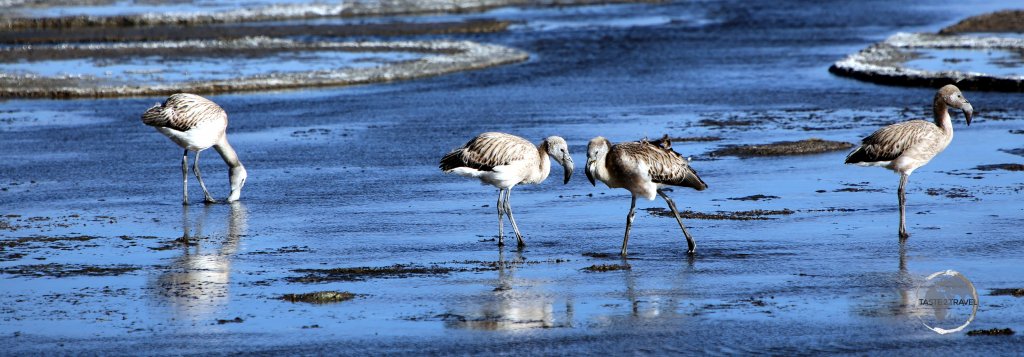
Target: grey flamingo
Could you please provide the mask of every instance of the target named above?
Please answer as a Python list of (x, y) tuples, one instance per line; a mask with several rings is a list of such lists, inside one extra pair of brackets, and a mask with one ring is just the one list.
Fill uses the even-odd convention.
[(610, 188), (625, 188), (632, 193), (631, 205), (626, 222), (626, 229), (620, 254), (626, 256), (630, 230), (635, 214), (636, 199), (638, 195), (652, 201), (656, 195), (661, 196), (668, 204), (687, 241), (689, 254), (695, 254), (696, 243), (686, 228), (672, 199), (666, 195), (662, 189), (666, 186), (678, 186), (694, 188), (699, 191), (706, 189), (707, 185), (690, 166), (687, 160), (671, 148), (671, 143), (667, 137), (653, 142), (645, 140), (637, 142), (629, 142), (614, 144), (604, 137), (596, 137), (588, 143), (588, 160), (586, 166), (586, 174), (591, 183), (596, 186), (595, 179), (604, 183)]
[(188, 204), (188, 151), (196, 152), (192, 169), (203, 190), (206, 204), (216, 202), (209, 193), (201, 177), (199, 166), (199, 153), (204, 150), (213, 147), (220, 155), (229, 168), (229, 178), (231, 190), (227, 202), (238, 201), (247, 177), (247, 173), (232, 146), (227, 142), (226, 131), (228, 123), (226, 111), (210, 100), (194, 94), (178, 93), (170, 96), (164, 103), (155, 105), (143, 113), (141, 119), (144, 124), (153, 127), (184, 149), (181, 167), (183, 176), (183, 204)]
[(905, 208), (906, 204), (905, 191), (906, 182), (913, 171), (926, 164), (949, 145), (953, 137), (953, 127), (948, 110), (949, 106), (963, 111), (968, 127), (971, 122), (974, 108), (955, 85), (945, 85), (936, 92), (933, 103), (934, 123), (923, 120), (913, 120), (886, 126), (881, 128), (862, 140), (862, 144), (847, 155), (845, 163), (866, 166), (877, 166), (886, 168), (900, 174), (898, 193), (900, 215), (899, 236), (901, 240), (910, 237), (906, 229)]
[(516, 235), (520, 247), (526, 245), (514, 219), (509, 199), (512, 188), (519, 184), (539, 184), (549, 176), (551, 165), (548, 155), (564, 167), (564, 184), (569, 181), (574, 168), (573, 161), (569, 153), (567, 143), (563, 138), (556, 136), (547, 137), (537, 146), (524, 138), (504, 133), (489, 132), (478, 135), (463, 146), (448, 153), (441, 159), (439, 168), (446, 173), (453, 173), (466, 177), (477, 178), (483, 183), (500, 189), (497, 205), (499, 224), (498, 245), (504, 245), (503, 216), (507, 215)]

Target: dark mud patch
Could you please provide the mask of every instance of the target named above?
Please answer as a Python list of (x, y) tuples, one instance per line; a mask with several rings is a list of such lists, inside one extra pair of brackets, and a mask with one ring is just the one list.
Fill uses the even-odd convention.
[[(332, 134), (332, 130), (325, 128), (311, 128), (307, 130), (301, 130), (293, 131), (290, 136), (294, 138), (308, 138), (327, 137)], [(353, 129), (343, 129), (341, 133), (337, 133), (336, 136), (347, 137), (351, 135), (351, 132), (356, 131)]]
[(981, 165), (974, 168), (975, 170), (986, 171), (1004, 170), (1007, 171), (1024, 171), (1024, 165), (1020, 164), (1005, 163), (1003, 164), (997, 164)]
[(720, 137), (714, 136), (699, 136), (697, 137), (669, 137), (668, 139), (672, 142), (712, 142), (724, 140)]
[[(768, 220), (777, 219), (769, 216), (790, 215), (796, 212), (790, 209), (774, 210), (757, 210), (727, 212), (729, 211), (721, 211), (714, 213), (704, 213), (687, 210), (679, 212), (681, 217), (685, 219), (722, 220), (735, 220), (739, 221), (762, 220)], [(659, 207), (654, 207), (645, 209), (652, 215), (666, 217), (674, 217), (673, 213), (667, 209)]]
[(853, 147), (852, 143), (832, 141), (814, 138), (797, 141), (785, 141), (768, 144), (732, 146), (723, 148), (710, 152), (709, 155), (714, 156), (760, 157), (771, 156), (779, 156), (802, 155), (814, 154), (845, 150)]
[(324, 304), (341, 302), (353, 299), (356, 295), (350, 292), (330, 291), (321, 291), (319, 292), (297, 294), (286, 294), (280, 297), (281, 300), (293, 302), (302, 302), (316, 304)]
[(216, 322), (218, 325), (222, 325), (230, 323), (241, 323), (245, 321), (243, 319), (239, 317), (235, 317), (234, 319), (217, 319)]
[(1017, 148), (1015, 149), (1000, 149), (999, 151), (1010, 154), (1020, 156), (1024, 156), (1024, 148)]
[(998, 289), (992, 289), (989, 294), (991, 296), (1007, 296), (1020, 297), (1024, 297), (1024, 288), (1002, 288)]
[(505, 31), (512, 22), (484, 19), (477, 19), (459, 22), (413, 23), (400, 22), (373, 24), (318, 25), (216, 26), (179, 26), (169, 25), (146, 27), (88, 27), (70, 31), (59, 29), (32, 29), (0, 31), (0, 43), (11, 44), (45, 44), (68, 43), (112, 42), (204, 40), (223, 39), (237, 39), (255, 36), (278, 37), (310, 36), (346, 38), (372, 36), (397, 36), (489, 33)]
[(930, 188), (926, 190), (926, 194), (933, 196), (944, 196), (948, 198), (962, 198), (973, 199), (977, 200), (977, 198), (973, 195), (965, 188)]
[(781, 198), (778, 196), (758, 194), (749, 196), (742, 197), (728, 198), (729, 200), (744, 201), (764, 201), (776, 199)]
[(74, 276), (117, 276), (136, 271), (142, 268), (136, 266), (124, 265), (99, 266), (93, 265), (58, 264), (52, 262), (51, 264), (33, 265), (25, 265), (0, 268), (0, 274), (6, 274), (23, 277), (53, 277), (60, 278)]
[(245, 253), (245, 255), (277, 255), (282, 254), (303, 253), (310, 252), (313, 250), (307, 246), (287, 246), (274, 249), (266, 250), (256, 251)]
[(620, 258), (621, 256), (622, 255), (608, 253), (592, 252), (585, 252), (581, 254), (587, 257), (603, 259), (614, 258)]
[(51, 248), (60, 249), (65, 247), (65, 245), (59, 243), (72, 242), (79, 242), (90, 241), (99, 237), (82, 235), (80, 236), (42, 236), (24, 237), (8, 240), (0, 241), (0, 250), (7, 248), (11, 248), (28, 245), (41, 245), (49, 243), (58, 243), (56, 244), (50, 244)]
[(997, 328), (991, 328), (993, 329), (981, 330), (972, 330), (966, 333), (967, 336), (1009, 336), (1015, 333), (1011, 328), (1005, 328), (1001, 329)]
[(627, 264), (602, 264), (598, 265), (596, 264), (580, 269), (588, 272), (604, 272), (626, 270), (631, 270), (631, 266)]
[(850, 187), (845, 187), (843, 188), (838, 189), (831, 191), (834, 192), (884, 192), (884, 189), (872, 188)]
[(995, 12), (979, 15), (966, 18), (955, 24), (947, 27), (939, 31), (940, 34), (950, 34), (969, 33), (973, 32), (980, 33), (1020, 33), (1024, 32), (1024, 10), (1004, 10)]
[(699, 121), (700, 126), (715, 127), (746, 127), (753, 126), (758, 123), (758, 121), (746, 119), (741, 119), (737, 115), (726, 119), (703, 119)]
[(418, 276), (437, 276), (446, 275), (453, 272), (474, 270), (494, 270), (485, 268), (458, 269), (434, 265), (430, 266), (422, 266), (397, 264), (392, 266), (382, 267), (363, 267), (320, 269), (298, 269), (293, 272), (306, 274), (302, 276), (285, 278), (288, 282), (307, 283), (316, 283), (338, 281), (364, 281), (369, 279), (392, 278), (404, 278)]
[(411, 321), (434, 320), (442, 320), (447, 328), (453, 328), (490, 331), (505, 330), (518, 330), (526, 328), (550, 328), (571, 327), (571, 325), (564, 323), (556, 323), (552, 321), (544, 319), (524, 319), (506, 315), (501, 313), (489, 313), (482, 316), (470, 316), (450, 312), (446, 313), (423, 317), (411, 317), (406, 319)]
[(847, 212), (864, 211), (868, 210), (864, 208), (845, 208), (829, 207), (822, 209), (815, 209), (801, 210), (804, 212), (841, 212), (845, 213)]
[(25, 256), (25, 254), (19, 253), (0, 253), (0, 262), (5, 261), (12, 261), (20, 259)]

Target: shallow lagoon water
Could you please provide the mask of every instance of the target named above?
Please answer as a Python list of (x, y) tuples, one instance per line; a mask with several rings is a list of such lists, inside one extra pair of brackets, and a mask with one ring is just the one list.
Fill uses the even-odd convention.
[(930, 71), (954, 70), (962, 72), (984, 73), (989, 75), (1003, 77), (1024, 76), (1023, 60), (1020, 53), (1011, 51), (988, 50), (946, 49), (936, 50), (914, 50), (921, 57), (905, 62), (905, 67)]
[[(159, 97), (95, 100), (11, 100), (0, 103), (0, 145), (7, 159), (0, 163), (0, 219), (12, 228), (0, 230), (5, 242), (28, 238), (1, 253), (0, 336), (10, 353), (69, 352), (117, 354), (144, 349), (155, 354), (255, 352), (302, 354), (332, 353), (449, 354), (498, 353), (866, 353), (1020, 353), (1021, 337), (940, 336), (924, 328), (907, 308), (916, 281), (933, 272), (952, 268), (966, 275), (979, 290), (981, 307), (970, 328), (1024, 328), (1024, 305), (1019, 297), (989, 295), (991, 288), (1021, 288), (1021, 173), (975, 170), (979, 165), (1017, 162), (1024, 105), (1016, 94), (966, 92), (978, 112), (970, 128), (954, 113), (956, 136), (948, 150), (912, 176), (908, 189), (910, 240), (902, 247), (897, 243), (896, 176), (881, 169), (841, 165), (845, 152), (774, 158), (709, 157), (719, 146), (817, 138), (854, 142), (884, 124), (926, 116), (934, 90), (880, 86), (832, 76), (825, 69), (836, 59), (898, 31), (936, 30), (965, 16), (997, 8), (989, 3), (949, 3), (952, 13), (888, 2), (841, 4), (819, 8), (784, 1), (760, 8), (745, 2), (649, 4), (666, 12), (711, 14), (706, 26), (575, 27), (567, 31), (525, 31), (459, 37), (519, 47), (533, 54), (527, 63), (407, 82), (368, 86), (210, 96), (230, 113), (230, 137), (251, 175), (239, 204), (180, 206), (180, 150), (137, 119)], [(662, 136), (718, 136), (720, 141), (675, 143), (710, 186), (707, 191), (673, 190), (679, 208), (702, 212), (789, 209), (795, 213), (760, 221), (686, 220), (698, 244), (698, 255), (690, 260), (674, 220), (646, 212), (665, 203), (640, 201), (626, 262), (617, 257), (629, 197), (625, 191), (590, 186), (579, 169), (567, 186), (554, 181), (515, 189), (511, 200), (528, 246), (523, 250), (495, 247), (495, 191), (468, 180), (439, 173), (435, 162), (447, 151), (487, 129), (514, 132), (535, 141), (553, 133), (567, 138), (576, 163), (585, 162), (585, 142), (597, 134), (619, 141)], [(387, 267), (397, 264), (442, 268), (432, 273), (346, 281), (299, 282), (300, 269)], [(349, 291), (360, 296), (338, 304), (312, 305), (279, 300), (280, 295), (325, 290)], [(227, 195), (227, 172), (213, 152), (203, 154), (204, 179), (217, 198)], [(590, 273), (583, 268), (599, 264), (630, 264), (630, 270)], [(31, 272), (89, 272), (95, 275), (37, 276)], [(761, 201), (729, 200), (758, 194), (780, 197)], [(187, 231), (195, 246), (175, 243)]]

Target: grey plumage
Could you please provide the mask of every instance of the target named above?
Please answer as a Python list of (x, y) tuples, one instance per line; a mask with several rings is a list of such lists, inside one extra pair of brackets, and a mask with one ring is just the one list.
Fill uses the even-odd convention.
[(948, 111), (949, 107), (961, 109), (969, 126), (973, 116), (973, 107), (956, 86), (946, 85), (937, 91), (933, 100), (934, 122), (915, 120), (889, 125), (879, 129), (862, 140), (862, 144), (850, 152), (845, 159), (845, 163), (872, 166), (885, 167), (901, 175), (898, 191), (900, 215), (899, 238), (904, 239), (909, 237), (905, 225), (905, 186), (909, 176), (918, 168), (925, 165), (948, 146), (953, 137), (953, 127)]
[(653, 200), (656, 195), (664, 199), (673, 213), (687, 241), (689, 254), (694, 254), (696, 246), (695, 242), (683, 223), (673, 200), (661, 189), (665, 186), (674, 186), (689, 187), (699, 191), (704, 190), (708, 187), (685, 158), (671, 148), (671, 142), (667, 136), (659, 140), (631, 142), (614, 144), (602, 137), (593, 138), (588, 145), (588, 160), (586, 170), (588, 178), (592, 184), (596, 185), (596, 180), (602, 181), (610, 188), (626, 188), (632, 195), (621, 252), (622, 256), (626, 256), (630, 230), (635, 214), (635, 203), (638, 196)]
[(141, 117), (142, 122), (149, 126), (170, 128), (180, 131), (187, 131), (204, 122), (211, 121), (223, 121), (223, 126), (227, 126), (227, 114), (219, 105), (207, 99), (197, 95), (185, 93), (178, 93), (170, 96), (161, 104), (156, 105), (145, 111)]
[(439, 167), (442, 171), (448, 171), (460, 167), (466, 167), (486, 171), (493, 171), (494, 167), (509, 164), (516, 161), (532, 159), (538, 155), (537, 147), (527, 140), (517, 136), (503, 133), (489, 132), (476, 136), (463, 146), (448, 153), (441, 160)]
[(188, 151), (196, 152), (192, 169), (203, 190), (205, 202), (210, 203), (216, 202), (209, 193), (202, 179), (199, 167), (199, 153), (213, 146), (229, 167), (229, 179), (231, 186), (231, 192), (227, 198), (229, 202), (238, 200), (247, 177), (247, 172), (239, 160), (236, 152), (227, 140), (226, 131), (228, 121), (226, 112), (218, 105), (207, 99), (197, 95), (184, 93), (170, 95), (163, 103), (155, 105), (144, 112), (140, 117), (143, 123), (154, 128), (184, 149), (182, 158), (183, 192), (183, 204), (188, 204), (187, 173)]
[(470, 140), (464, 145), (444, 155), (440, 161), (439, 168), (446, 173), (454, 173), (462, 176), (476, 178), (485, 184), (492, 185), (500, 190), (497, 205), (499, 220), (498, 244), (503, 246), (503, 217), (507, 215), (516, 235), (520, 247), (526, 245), (518, 228), (511, 209), (510, 194), (513, 187), (519, 184), (537, 184), (543, 182), (550, 174), (550, 165), (549, 156), (561, 164), (564, 169), (564, 183), (569, 182), (574, 166), (567, 144), (561, 137), (553, 136), (544, 139), (540, 145), (535, 146), (526, 139), (510, 134), (495, 132), (487, 132), (479, 135)]
[(653, 142), (646, 141), (621, 143), (612, 146), (608, 155), (611, 160), (608, 161), (609, 169), (616, 172), (624, 172), (634, 169), (630, 166), (642, 161), (647, 167), (647, 174), (653, 183), (666, 185), (688, 187), (701, 191), (706, 189), (707, 185), (699, 176), (686, 159), (680, 154), (671, 149), (670, 142), (666, 138)]

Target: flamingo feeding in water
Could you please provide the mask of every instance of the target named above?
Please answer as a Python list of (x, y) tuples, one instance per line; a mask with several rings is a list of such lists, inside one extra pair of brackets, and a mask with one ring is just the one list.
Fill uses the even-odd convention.
[(229, 178), (231, 189), (227, 202), (238, 201), (247, 177), (247, 172), (226, 137), (226, 130), (228, 123), (226, 112), (214, 102), (197, 95), (184, 93), (170, 95), (164, 103), (155, 105), (143, 113), (141, 119), (143, 123), (156, 129), (184, 149), (181, 166), (183, 178), (183, 204), (189, 204), (188, 193), (188, 151), (196, 152), (192, 169), (203, 190), (206, 204), (216, 202), (209, 193), (201, 177), (199, 166), (199, 153), (212, 146), (220, 155), (229, 168)]

